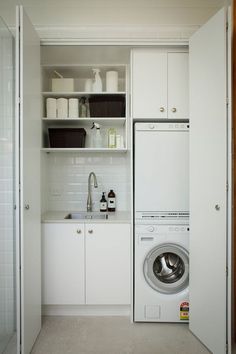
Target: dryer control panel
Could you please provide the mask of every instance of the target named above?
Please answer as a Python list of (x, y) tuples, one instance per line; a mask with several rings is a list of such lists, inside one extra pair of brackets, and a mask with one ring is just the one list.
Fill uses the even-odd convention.
[(189, 231), (189, 225), (183, 224), (172, 225), (152, 224), (136, 224), (135, 227), (135, 233), (138, 234), (175, 234), (188, 233)]

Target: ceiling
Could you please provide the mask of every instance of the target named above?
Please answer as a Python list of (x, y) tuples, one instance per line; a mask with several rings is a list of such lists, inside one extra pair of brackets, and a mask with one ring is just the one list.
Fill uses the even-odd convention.
[(89, 26), (145, 26), (168, 25), (200, 25), (205, 22), (226, 2), (223, 0), (0, 0), (0, 14), (5, 21), (10, 26), (14, 26), (15, 22), (15, 4), (22, 4), (36, 28), (44, 27)]

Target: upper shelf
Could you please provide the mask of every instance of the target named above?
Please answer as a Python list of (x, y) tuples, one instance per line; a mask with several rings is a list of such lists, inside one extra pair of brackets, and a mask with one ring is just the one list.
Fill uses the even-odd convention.
[[(47, 95), (51, 95), (52, 79), (56, 77), (55, 71), (61, 75), (62, 75), (64, 79), (69, 78), (74, 80), (74, 90), (77, 92), (72, 92), (72, 95), (79, 95), (106, 94), (116, 94), (125, 93), (127, 86), (127, 65), (121, 64), (106, 64), (102, 65), (98, 64), (92, 65), (91, 64), (87, 65), (70, 64), (68, 65), (42, 65), (42, 91), (46, 91), (45, 94)], [(100, 93), (92, 92), (84, 92), (86, 85), (87, 79), (93, 80), (94, 76), (93, 69), (97, 67), (100, 71), (100, 75), (104, 92)], [(106, 92), (106, 76), (108, 71), (116, 71), (118, 74), (118, 88), (119, 92)], [(71, 93), (60, 92), (60, 94), (71, 96)]]
[(101, 71), (101, 76), (103, 77), (107, 71), (114, 70), (118, 71), (119, 78), (125, 77), (125, 74), (127, 65), (123, 64), (88, 64), (90, 65), (84, 64), (66, 64), (64, 65), (42, 65), (42, 68), (45, 73), (45, 74), (49, 76), (53, 74), (54, 70), (58, 71), (61, 74), (66, 78), (67, 77), (77, 77), (84, 78), (93, 77), (93, 73), (92, 69), (95, 68), (99, 68)]

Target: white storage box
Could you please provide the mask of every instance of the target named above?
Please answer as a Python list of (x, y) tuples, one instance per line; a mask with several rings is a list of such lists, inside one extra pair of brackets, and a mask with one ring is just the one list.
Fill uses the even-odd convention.
[(72, 78), (52, 78), (52, 92), (73, 92), (74, 90), (74, 79)]

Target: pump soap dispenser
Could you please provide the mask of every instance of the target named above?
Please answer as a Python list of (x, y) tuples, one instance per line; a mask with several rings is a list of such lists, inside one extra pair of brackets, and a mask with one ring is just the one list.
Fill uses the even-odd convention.
[(92, 85), (92, 91), (95, 92), (102, 92), (102, 80), (100, 76), (100, 69), (96, 68), (95, 68), (93, 69), (92, 69), (95, 76), (94, 75), (94, 79)]

